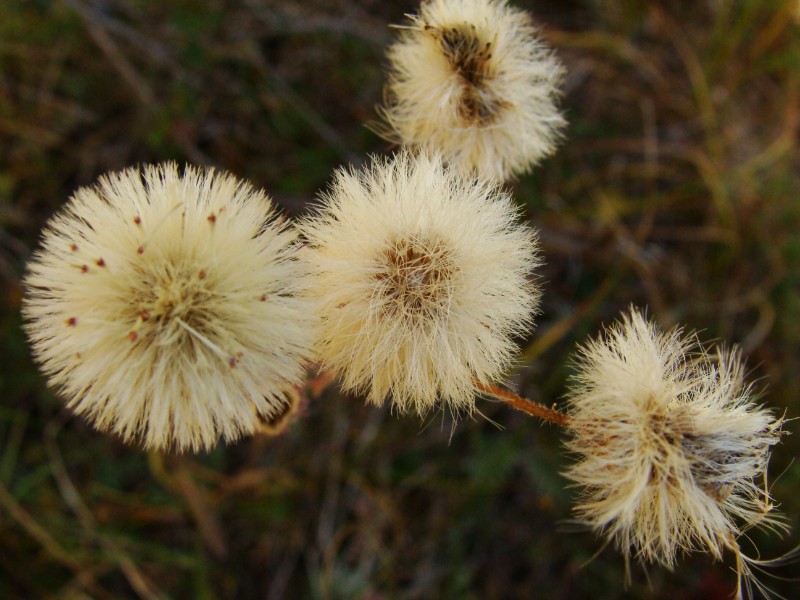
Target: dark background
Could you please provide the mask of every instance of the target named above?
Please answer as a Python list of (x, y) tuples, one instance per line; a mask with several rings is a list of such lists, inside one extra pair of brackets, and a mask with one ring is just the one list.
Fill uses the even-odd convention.
[[(20, 326), (21, 275), (44, 222), (74, 191), (109, 170), (167, 159), (222, 167), (265, 188), (288, 214), (300, 214), (339, 166), (392, 150), (363, 125), (377, 116), (390, 28), (417, 5), (397, 0), (204, 0), (0, 0), (0, 598), (131, 598), (153, 594), (174, 598), (549, 598), (606, 598), (723, 599), (734, 591), (731, 555), (723, 565), (702, 554), (684, 558), (676, 570), (632, 568), (633, 584), (625, 591), (623, 558), (601, 540), (569, 523), (572, 490), (560, 473), (566, 465), (558, 431), (489, 401), (480, 403), (485, 417), (452, 424), (448, 418), (399, 417), (330, 388), (310, 394), (301, 419), (282, 438), (250, 438), (204, 455), (177, 457), (148, 454), (95, 431), (65, 410), (35, 370)], [(800, 154), (800, 6), (796, 0), (544, 0), (514, 3), (531, 11), (568, 69), (563, 107), (571, 126), (557, 155), (509, 186), (543, 241), (543, 312), (529, 338), (521, 341), (521, 364), (510, 380), (527, 397), (550, 404), (562, 398), (575, 344), (596, 333), (631, 303), (645, 307), (664, 328), (683, 323), (706, 340), (740, 344), (764, 402), (792, 419), (800, 416)], [(749, 532), (764, 557), (780, 555), (799, 542), (800, 465), (792, 463), (800, 438), (792, 434), (773, 452), (773, 493), (795, 530), (788, 538)], [(778, 581), (773, 586), (791, 596), (795, 584)], [(799, 573), (796, 564), (777, 572), (785, 577)]]

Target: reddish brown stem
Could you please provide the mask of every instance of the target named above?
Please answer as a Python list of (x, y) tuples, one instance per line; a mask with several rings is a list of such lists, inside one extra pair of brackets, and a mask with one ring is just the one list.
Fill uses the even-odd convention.
[(494, 385), (481, 383), (476, 381), (475, 388), (484, 393), (508, 404), (514, 408), (531, 416), (537, 417), (565, 428), (568, 423), (569, 417), (565, 414), (560, 412), (554, 408), (550, 408), (544, 405), (527, 400), (508, 390)]

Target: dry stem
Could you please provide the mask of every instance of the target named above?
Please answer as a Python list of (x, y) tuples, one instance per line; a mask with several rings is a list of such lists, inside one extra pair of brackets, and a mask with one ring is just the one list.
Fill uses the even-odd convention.
[(568, 416), (553, 408), (525, 399), (510, 391), (501, 387), (476, 381), (474, 386), (481, 392), (508, 404), (512, 407), (531, 416), (537, 417), (565, 428), (568, 422)]

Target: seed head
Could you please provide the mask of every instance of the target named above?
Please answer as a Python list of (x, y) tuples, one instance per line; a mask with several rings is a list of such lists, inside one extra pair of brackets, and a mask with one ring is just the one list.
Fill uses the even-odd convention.
[(501, 375), (511, 362), (516, 347), (511, 337), (527, 330), (538, 302), (539, 290), (529, 279), (531, 269), (539, 264), (535, 234), (530, 229), (515, 222), (517, 215), (509, 196), (495, 184), (444, 166), (439, 156), (416, 155), (404, 151), (392, 159), (376, 159), (365, 170), (339, 170), (317, 213), (299, 226), (310, 244), (303, 250), (316, 275), (310, 287), (322, 323), (317, 348), (324, 366), (339, 375), (345, 389), (367, 392), (368, 401), (380, 405), (389, 395), (400, 412), (413, 408), (422, 415), (442, 401), (451, 408), (471, 410), (474, 406), (475, 382), (488, 383)]
[(451, 162), (466, 169), (475, 169), (487, 177), (503, 179), (525, 172), (554, 151), (565, 123), (556, 105), (564, 68), (538, 36), (528, 13), (508, 6), (504, 0), (430, 0), (422, 4), (418, 15), (409, 15), (409, 25), (399, 26), (399, 38), (389, 49), (390, 72), (385, 92), (385, 104), (379, 111), (386, 124), (377, 127), (379, 133), (394, 142), (439, 151)]
[(664, 334), (634, 309), (600, 338), (585, 345), (577, 361), (577, 372), (568, 398), (570, 439), (567, 446), (578, 458), (565, 474), (584, 490), (576, 509), (578, 518), (614, 541), (625, 556), (674, 567), (677, 554), (696, 550), (707, 551), (719, 560), (725, 548), (735, 552), (740, 577), (749, 586), (751, 575), (747, 557), (743, 556), (736, 539), (741, 532), (755, 525), (782, 526), (780, 518), (771, 512), (773, 507), (766, 485), (766, 473), (771, 447), (780, 440), (782, 421), (754, 404), (751, 387), (743, 384), (743, 366), (738, 353), (718, 352), (715, 357), (700, 349), (694, 336), (684, 336), (680, 328)]
[(306, 302), (299, 295), (305, 271), (295, 255), (296, 232), (274, 221), (275, 212), (268, 196), (227, 174), (187, 168), (182, 175), (175, 164), (166, 164), (137, 169), (105, 175), (94, 187), (80, 188), (44, 230), (42, 246), (29, 264), (24, 312), (27, 330), (37, 362), (70, 406), (101, 430), (116, 433), (127, 441), (137, 440), (149, 448), (186, 450), (212, 447), (220, 437), (230, 441), (259, 429), (261, 420), (268, 420), (284, 410), (285, 389), (301, 380), (314, 326)]

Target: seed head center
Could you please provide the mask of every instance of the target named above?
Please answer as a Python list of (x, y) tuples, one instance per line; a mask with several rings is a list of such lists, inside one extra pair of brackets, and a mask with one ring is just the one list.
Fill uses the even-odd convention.
[(454, 269), (450, 252), (444, 244), (438, 241), (412, 240), (399, 240), (390, 245), (380, 256), (380, 268), (374, 277), (381, 283), (379, 290), (384, 299), (396, 310), (416, 312), (431, 310), (446, 303)]
[(436, 30), (441, 48), (451, 65), (465, 81), (474, 86), (481, 86), (489, 76), (488, 64), (491, 58), (491, 42), (480, 40), (474, 26), (461, 25)]
[(436, 28), (429, 25), (426, 30), (437, 39), (441, 50), (461, 82), (462, 86), (458, 107), (458, 113), (466, 122), (483, 125), (491, 124), (501, 110), (509, 106), (508, 102), (498, 96), (491, 83), (494, 76), (494, 69), (492, 61), (492, 42), (481, 39), (474, 25), (458, 25), (450, 27)]
[(170, 282), (170, 284), (164, 288), (158, 290), (153, 312), (156, 317), (162, 316), (168, 318), (171, 316), (182, 316), (178, 313), (184, 312), (184, 296), (182, 286), (175, 285), (175, 282)]
[(196, 272), (187, 270), (159, 276), (144, 294), (139, 295), (134, 307), (136, 318), (141, 322), (146, 321), (149, 327), (164, 330), (172, 331), (179, 327), (179, 321), (197, 328), (208, 311), (208, 302), (210, 295), (205, 277), (200, 278)]
[(722, 502), (729, 496), (733, 488), (726, 479), (725, 472), (728, 466), (741, 458), (727, 447), (716, 435), (700, 435), (695, 431), (693, 415), (685, 408), (679, 407), (670, 411), (651, 415), (649, 423), (650, 430), (649, 437), (660, 441), (656, 463), (651, 474), (651, 483), (658, 478), (653, 476), (658, 474), (675, 483), (678, 479), (673, 472), (674, 468), (665, 465), (674, 465), (675, 461), (671, 456), (680, 456), (682, 461), (689, 465), (695, 484), (715, 501)]

